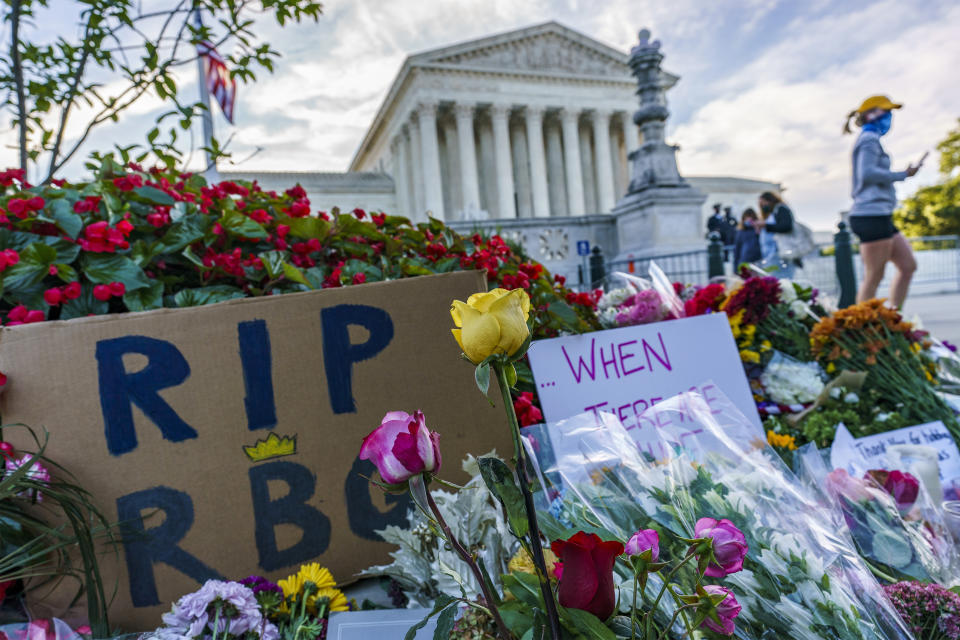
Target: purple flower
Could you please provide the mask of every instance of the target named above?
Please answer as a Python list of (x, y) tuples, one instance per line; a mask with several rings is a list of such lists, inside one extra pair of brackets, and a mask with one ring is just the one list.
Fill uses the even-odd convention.
[(952, 352), (955, 353), (958, 351), (958, 347), (950, 342), (946, 340), (942, 340), (942, 344), (948, 349)]
[(659, 537), (657, 531), (650, 529), (637, 531), (628, 541), (625, 546), (625, 553), (629, 556), (636, 556), (648, 550), (652, 550), (651, 562), (658, 562), (659, 558)]
[(718, 625), (709, 615), (701, 625), (711, 630), (728, 636), (733, 634), (735, 630), (735, 621), (742, 608), (737, 601), (733, 593), (728, 589), (724, 587), (716, 585), (705, 585), (703, 588), (709, 595), (714, 596), (725, 595), (726, 597), (719, 603), (715, 606), (715, 611), (720, 623)]
[(281, 588), (276, 584), (261, 576), (252, 575), (240, 581), (240, 583), (252, 590), (255, 595), (264, 592), (274, 592), (279, 594), (283, 593)]
[(711, 538), (713, 551), (716, 562), (708, 565), (704, 572), (704, 576), (715, 577), (723, 577), (742, 570), (744, 559), (748, 550), (744, 534), (729, 520), (725, 519), (702, 518), (695, 523), (694, 533), (696, 538)]
[(213, 621), (219, 619), (217, 635), (226, 631), (235, 636), (252, 633), (264, 640), (278, 640), (279, 632), (275, 625), (264, 620), (252, 589), (238, 582), (208, 580), (200, 589), (179, 599), (170, 612), (161, 616), (165, 627), (157, 630), (156, 635), (164, 639), (179, 636), (203, 639), (213, 637)]

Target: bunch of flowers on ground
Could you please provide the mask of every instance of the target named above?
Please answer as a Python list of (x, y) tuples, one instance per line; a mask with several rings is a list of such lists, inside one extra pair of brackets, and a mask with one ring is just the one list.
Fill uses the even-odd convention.
[(186, 637), (198, 640), (229, 640), (234, 637), (248, 640), (322, 640), (326, 637), (327, 621), (331, 612), (346, 611), (353, 606), (338, 588), (330, 572), (316, 563), (301, 565), (300, 570), (275, 584), (261, 576), (250, 576), (240, 581), (208, 580), (198, 591), (181, 597), (162, 618), (164, 625), (143, 637), (161, 640), (179, 640)]
[(885, 592), (917, 640), (960, 640), (960, 595), (937, 585), (906, 581), (884, 587)]

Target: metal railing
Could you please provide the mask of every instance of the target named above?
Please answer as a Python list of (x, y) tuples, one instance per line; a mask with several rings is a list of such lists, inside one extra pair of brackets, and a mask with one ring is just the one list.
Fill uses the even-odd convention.
[[(625, 260), (606, 261), (599, 248), (595, 246), (589, 260), (589, 279), (591, 287), (601, 286), (608, 275), (618, 271), (645, 277), (652, 262), (656, 263), (672, 281), (701, 285), (705, 284), (714, 276), (732, 273), (735, 266), (723, 258), (730, 256), (729, 247), (724, 247), (716, 234), (706, 248), (683, 252), (647, 255)], [(804, 258), (794, 277), (796, 281), (812, 285), (825, 294), (838, 298), (840, 306), (847, 306), (855, 300), (856, 287), (863, 277), (863, 263), (856, 257), (859, 252), (859, 244), (841, 221), (832, 243), (820, 243), (814, 252)], [(909, 239), (919, 266), (911, 283), (911, 294), (919, 295), (960, 291), (960, 236), (928, 236)], [(888, 289), (894, 268), (889, 266), (880, 287), (881, 292)]]

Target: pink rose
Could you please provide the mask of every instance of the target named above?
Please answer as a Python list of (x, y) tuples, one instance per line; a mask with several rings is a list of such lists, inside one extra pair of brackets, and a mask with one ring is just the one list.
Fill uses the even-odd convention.
[(871, 499), (872, 495), (866, 482), (857, 478), (850, 476), (846, 470), (842, 469), (836, 469), (827, 475), (825, 481), (825, 488), (830, 495), (835, 498), (842, 496), (851, 501), (857, 502)]
[(636, 556), (648, 550), (652, 550), (651, 562), (658, 562), (659, 558), (659, 537), (657, 531), (650, 529), (638, 531), (629, 539), (625, 546), (625, 553), (629, 556)]
[(431, 432), (426, 428), (423, 414), (419, 410), (412, 416), (402, 411), (388, 412), (379, 426), (364, 439), (359, 456), (363, 460), (371, 460), (376, 466), (384, 482), (391, 484), (401, 483), (413, 476), (425, 472), (429, 473), (436, 472), (441, 467), (441, 457), (438, 445), (439, 434)]
[(748, 550), (744, 534), (729, 520), (725, 519), (702, 518), (695, 523), (694, 533), (696, 538), (711, 538), (713, 551), (716, 562), (708, 565), (704, 572), (704, 576), (715, 577), (724, 577), (730, 574), (738, 572), (743, 569), (743, 562)]
[(719, 624), (709, 615), (701, 625), (715, 632), (730, 636), (735, 632), (735, 620), (742, 608), (737, 601), (733, 593), (728, 589), (724, 587), (716, 585), (705, 585), (703, 588), (709, 595), (714, 596), (725, 595), (726, 597), (714, 607)]

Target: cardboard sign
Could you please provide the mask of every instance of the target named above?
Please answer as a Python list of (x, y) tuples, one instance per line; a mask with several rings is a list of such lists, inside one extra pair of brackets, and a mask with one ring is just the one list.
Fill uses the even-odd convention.
[[(389, 609), (387, 610), (377, 610), (333, 613), (330, 617), (326, 636), (327, 640), (402, 640), (409, 629), (420, 622), (430, 613), (430, 609)], [(431, 640), (437, 625), (437, 616), (432, 616), (424, 627), (416, 631), (415, 640)]]
[(534, 341), (528, 353), (545, 419), (552, 423), (586, 412), (614, 414), (639, 444), (657, 441), (655, 430), (665, 426), (656, 411), (656, 405), (664, 399), (686, 391), (698, 392), (712, 409), (720, 412), (725, 396), (761, 432), (761, 421), (725, 314), (710, 315), (614, 329), (586, 334)]
[(458, 273), (196, 307), (8, 327), (0, 332), (0, 369), (10, 377), (0, 407), (4, 420), (50, 431), (49, 456), (72, 472), (111, 520), (130, 523), (120, 554), (105, 554), (102, 567), (108, 591), (120, 579), (110, 622), (131, 631), (152, 629), (174, 601), (209, 578), (240, 579), (252, 573), (281, 579), (309, 560), (327, 566), (341, 583), (351, 582), (356, 571), (388, 561), (388, 546), (373, 531), (406, 522), (407, 497), (386, 496), (362, 476), (373, 476), (373, 464), (356, 459), (362, 440), (390, 410), (424, 411), (428, 427), (440, 433), (445, 477), (464, 480), (459, 463), (467, 452), (510, 451), (509, 433), (501, 407), (493, 408), (477, 390), (470, 365), (462, 360), (451, 334), (450, 302), (486, 288), (481, 272)]
[[(832, 468), (846, 468), (851, 474), (862, 475), (867, 469), (888, 468), (890, 447), (900, 445), (914, 445), (930, 447), (936, 450), (938, 459), (939, 479), (944, 497), (955, 498), (960, 490), (960, 452), (955, 441), (941, 421), (928, 423), (859, 438), (854, 438), (843, 424), (838, 425), (834, 441), (830, 452)], [(912, 469), (900, 469), (907, 472)]]

